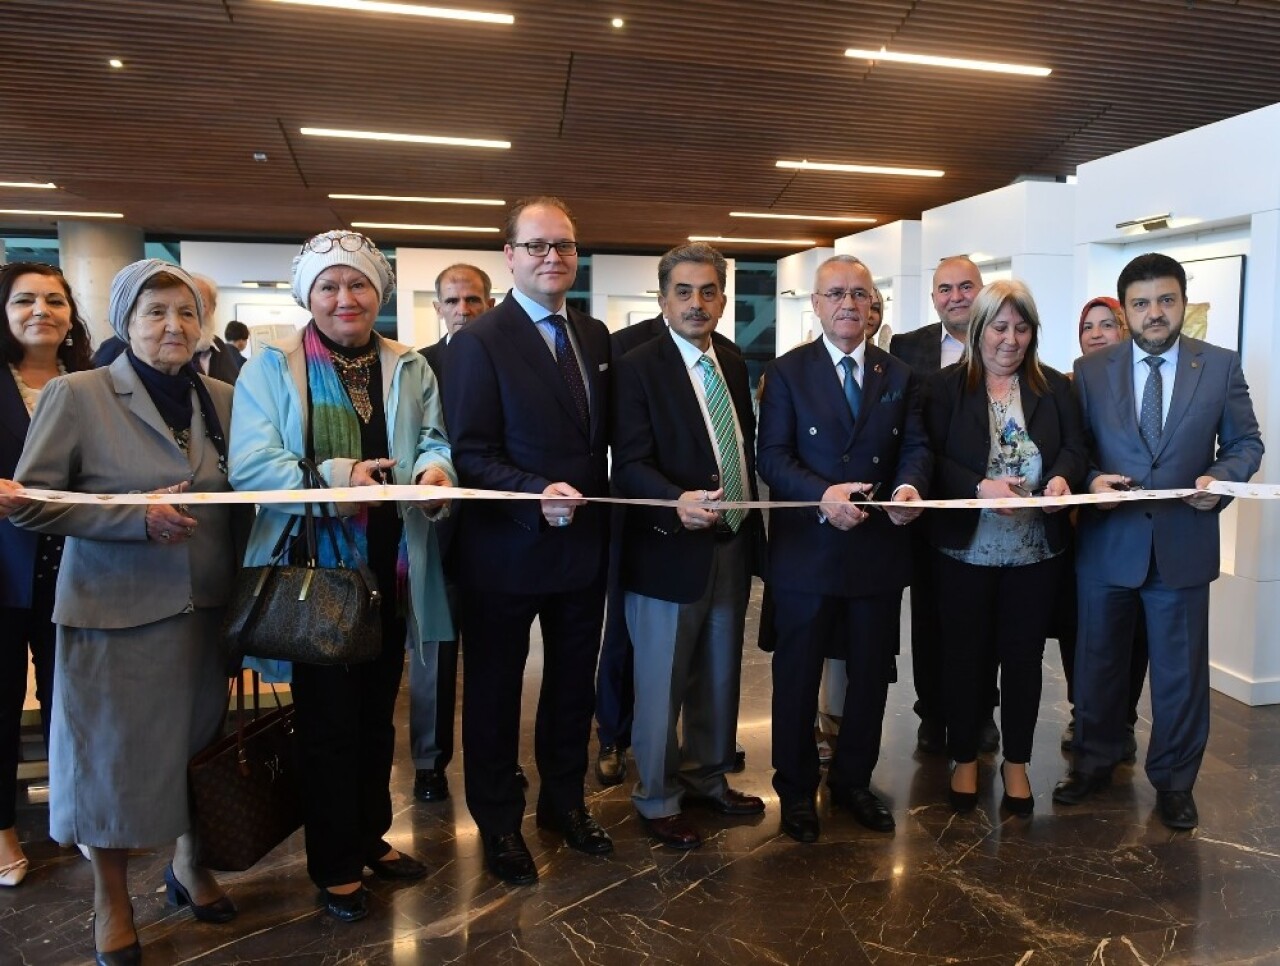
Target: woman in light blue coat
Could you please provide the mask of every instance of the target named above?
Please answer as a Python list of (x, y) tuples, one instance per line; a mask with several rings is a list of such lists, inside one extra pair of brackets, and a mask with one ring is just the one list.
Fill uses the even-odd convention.
[[(388, 262), (368, 238), (342, 229), (310, 238), (293, 262), (294, 297), (314, 318), (301, 332), (255, 353), (241, 372), (236, 388), (229, 479), (237, 490), (298, 489), (304, 486), (299, 459), (311, 457), (332, 487), (388, 484), (456, 484), (434, 375), (420, 354), (373, 332), (379, 306), (389, 300), (395, 283)], [(368, 892), (360, 885), (364, 866), (383, 879), (415, 879), (427, 873), (421, 862), (400, 853), (384, 839), (392, 818), (389, 783), (394, 743), (393, 711), (403, 668), (406, 627), (414, 628), (414, 642), (421, 646), (454, 638), (432, 516), (445, 511), (435, 504), (362, 504), (337, 506), (348, 519), (382, 592), (382, 656), (366, 664), (331, 666), (254, 662), (270, 680), (291, 680), (302, 777), (308, 870), (330, 915), (352, 922), (367, 915)], [(266, 564), (283, 530), (304, 511), (300, 504), (263, 505), (255, 522), (245, 560), (247, 566)]]

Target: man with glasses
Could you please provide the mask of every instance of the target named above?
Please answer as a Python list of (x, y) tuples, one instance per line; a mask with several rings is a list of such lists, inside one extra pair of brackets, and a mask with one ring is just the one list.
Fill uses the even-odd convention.
[[(414, 798), (422, 802), (439, 802), (449, 797), (446, 769), (453, 757), (458, 644), (457, 640), (411, 649), (409, 664), (409, 716), (410, 746), (415, 768)], [(489, 276), (476, 266), (461, 263), (448, 266), (436, 277), (434, 309), (446, 328), (445, 337), (420, 351), (430, 365), (439, 386), (443, 386), (448, 343), (461, 328), (494, 306)], [(451, 605), (457, 615), (457, 577), (451, 542), (464, 508), (459, 500), (448, 517), (437, 524), (436, 530)]]
[(919, 501), (926, 490), (933, 465), (922, 422), (916, 378), (908, 365), (864, 341), (865, 327), (874, 289), (870, 272), (858, 259), (841, 254), (825, 261), (817, 270), (811, 302), (824, 330), (822, 338), (787, 352), (770, 369), (761, 403), (758, 442), (758, 469), (774, 500), (821, 504), (817, 507), (774, 509), (770, 519), (768, 582), (773, 596), (776, 647), (773, 658), (773, 757), (784, 832), (801, 842), (815, 842), (820, 832), (814, 803), (820, 771), (813, 725), (824, 657), (846, 661), (847, 683), (840, 739), (826, 779), (830, 798), (868, 828), (889, 833), (896, 825), (888, 807), (869, 789), (878, 754), (888, 685), (895, 677), (901, 596), (910, 574), (910, 541), (903, 527), (920, 513), (911, 507), (878, 508), (870, 501), (878, 493), (903, 502)]
[(457, 539), (462, 625), (465, 629), (463, 740), (467, 804), (478, 826), (489, 869), (509, 884), (535, 882), (538, 872), (519, 830), (526, 801), (517, 773), (522, 685), (532, 620), (539, 618), (545, 657), (535, 732), (535, 752), (540, 783), (536, 815), (539, 826), (564, 834), (568, 846), (591, 855), (611, 852), (613, 841), (585, 809), (583, 784), (594, 701), (593, 681), (600, 641), (606, 573), (607, 508), (579, 498), (608, 496), (607, 458), (610, 346), (606, 325), (565, 305), (578, 265), (575, 225), (566, 205), (557, 198), (541, 197), (519, 200), (509, 213), (504, 251), (515, 284), (503, 303), (464, 327), (451, 341), (443, 398), (455, 464), (463, 486), (541, 494), (542, 500), (475, 501), (466, 507)]
[[(918, 730), (918, 750), (934, 755), (946, 752), (946, 729), (944, 721), (940, 615), (933, 569), (935, 552), (927, 539), (924, 523), (912, 528), (913, 574), (911, 584), (911, 638), (913, 675), (917, 697), (914, 708), (921, 720)], [(967, 256), (957, 255), (941, 259), (933, 275), (932, 300), (940, 322), (892, 337), (889, 352), (911, 365), (920, 381), (961, 359), (966, 345), (972, 302), (984, 285), (979, 269)], [(988, 753), (998, 749), (1000, 736), (992, 714), (981, 728), (979, 750)], [(989, 671), (992, 708), (998, 702), (996, 663), (992, 660)]]

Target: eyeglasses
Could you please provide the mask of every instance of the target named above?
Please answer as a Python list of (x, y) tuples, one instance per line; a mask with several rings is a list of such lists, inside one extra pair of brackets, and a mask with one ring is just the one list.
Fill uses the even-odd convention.
[(303, 243), (302, 250), (320, 254), (324, 254), (332, 250), (335, 245), (346, 251), (355, 252), (362, 250), (378, 251), (377, 246), (368, 238), (362, 234), (353, 232), (328, 232), (314, 237)]
[(846, 297), (851, 297), (857, 304), (869, 304), (872, 300), (872, 294), (862, 289), (833, 289), (819, 294), (831, 305), (836, 306), (842, 305)]
[(522, 243), (513, 243), (512, 247), (524, 247), (530, 256), (538, 258), (545, 257), (553, 247), (560, 256), (577, 255), (578, 249), (577, 241), (569, 240), (563, 240), (552, 242), (539, 240)]

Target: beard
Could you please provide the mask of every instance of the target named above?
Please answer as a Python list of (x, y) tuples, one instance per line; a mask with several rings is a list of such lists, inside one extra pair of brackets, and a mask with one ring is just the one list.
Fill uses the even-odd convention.
[(1170, 324), (1166, 335), (1162, 338), (1148, 337), (1145, 332), (1133, 334), (1134, 341), (1143, 351), (1153, 355), (1160, 355), (1173, 346), (1180, 334), (1182, 327), (1181, 320), (1176, 325)]

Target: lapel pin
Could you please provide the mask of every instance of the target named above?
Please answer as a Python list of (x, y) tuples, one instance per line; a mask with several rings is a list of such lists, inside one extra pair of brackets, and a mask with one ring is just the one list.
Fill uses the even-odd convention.
[(1196, 361), (1192, 361), (1191, 364), (1191, 368), (1198, 368), (1200, 362)]
[(876, 363), (873, 367), (873, 371), (877, 374), (883, 373), (883, 368), (880, 363)]

